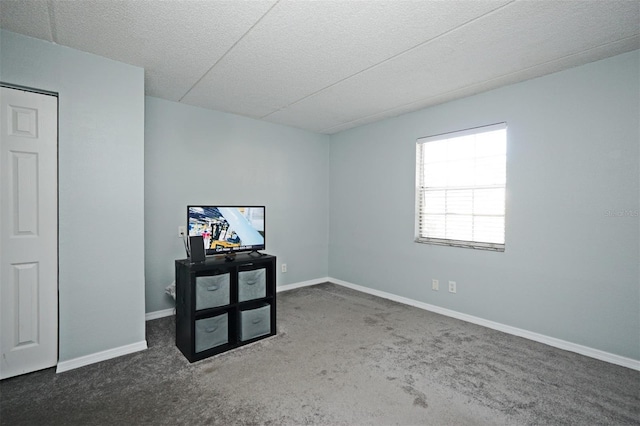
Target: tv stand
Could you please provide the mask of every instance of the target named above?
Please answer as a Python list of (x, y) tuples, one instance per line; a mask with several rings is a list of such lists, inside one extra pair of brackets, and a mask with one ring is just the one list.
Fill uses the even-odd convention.
[(204, 262), (192, 263), (187, 259), (175, 260), (176, 288), (176, 345), (191, 363), (276, 334), (276, 256), (261, 253), (259, 258), (249, 253), (240, 253), (235, 255), (232, 263), (222, 256), (207, 257)]

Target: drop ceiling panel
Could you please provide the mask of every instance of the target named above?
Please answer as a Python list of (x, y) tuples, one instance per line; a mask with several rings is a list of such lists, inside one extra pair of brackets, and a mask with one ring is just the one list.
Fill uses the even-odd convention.
[(3, 29), (48, 41), (52, 41), (51, 27), (49, 21), (49, 11), (47, 3), (43, 1), (34, 2), (18, 1), (2, 1), (0, 4), (0, 25)]
[[(451, 99), (463, 89), (471, 87), (496, 87), (511, 79), (506, 77), (518, 74), (530, 78), (559, 69), (540, 65), (572, 55), (575, 61), (568, 61), (565, 66), (573, 66), (600, 58), (602, 51), (592, 57), (577, 54), (591, 49), (593, 45), (606, 45), (638, 34), (639, 13), (637, 3), (625, 2), (608, 3), (560, 2), (547, 2), (541, 7), (540, 2), (517, 2), (355, 76), (269, 116), (267, 120), (297, 126), (312, 126), (317, 131), (342, 128), (342, 124), (360, 122), (362, 118), (373, 117), (383, 118), (387, 110), (393, 116), (399, 107), (412, 104), (416, 106), (426, 99)], [(640, 47), (633, 38), (627, 40), (626, 49), (631, 50)], [(520, 72), (536, 67), (537, 74)], [(586, 42), (583, 35), (587, 30), (590, 34), (590, 41)]]
[(145, 68), (146, 94), (171, 100), (178, 101), (219, 58), (271, 7), (274, 1), (247, 2), (231, 1), (138, 1), (134, 2), (106, 1), (87, 1), (79, 2), (57, 1), (53, 3), (57, 43)]
[(261, 117), (363, 70), (504, 5), (507, 1), (460, 1), (456, 2), (398, 1), (359, 2), (321, 1), (313, 2), (281, 1), (220, 63), (216, 65), (182, 101), (209, 108)]

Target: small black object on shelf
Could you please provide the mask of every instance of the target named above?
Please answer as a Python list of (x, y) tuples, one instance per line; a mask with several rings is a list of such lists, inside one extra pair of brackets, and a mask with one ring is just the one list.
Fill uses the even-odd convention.
[(202, 236), (190, 236), (189, 239), (190, 252), (190, 256), (191, 262), (205, 262), (205, 256), (204, 241)]

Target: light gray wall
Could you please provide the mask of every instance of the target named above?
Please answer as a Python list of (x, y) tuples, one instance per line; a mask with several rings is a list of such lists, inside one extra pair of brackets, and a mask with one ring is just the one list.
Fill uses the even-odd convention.
[(163, 291), (174, 279), (174, 260), (186, 258), (182, 241), (178, 237), (178, 226), (186, 224), (186, 206), (190, 204), (250, 204), (266, 206), (266, 252), (278, 256), (278, 264), (287, 263), (289, 272), (282, 274), (278, 266), (277, 286), (326, 277), (328, 270), (328, 181), (329, 137), (266, 122), (147, 97), (145, 119), (145, 229), (146, 311), (153, 312), (174, 307), (174, 303)]
[[(331, 140), (329, 273), (331, 277), (634, 359), (640, 359), (639, 193), (640, 97), (638, 55), (637, 51), (337, 134)], [(418, 244), (414, 243), (415, 145), (416, 138), (505, 121), (508, 125), (508, 150), (506, 251), (501, 253)], [(457, 281), (457, 294), (449, 294), (442, 284), (449, 280)], [(430, 290), (432, 277), (441, 280), (440, 292)]]
[(0, 35), (0, 81), (59, 93), (59, 362), (131, 344), (143, 342), (145, 338), (144, 312), (144, 181), (144, 77), (142, 69), (46, 42), (3, 31)]

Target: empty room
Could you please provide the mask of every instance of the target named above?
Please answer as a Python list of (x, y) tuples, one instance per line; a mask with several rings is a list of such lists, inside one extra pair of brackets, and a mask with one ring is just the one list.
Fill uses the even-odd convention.
[(640, 425), (640, 0), (208, 0), (0, 0), (0, 423), (10, 425), (266, 424), (275, 425)]

